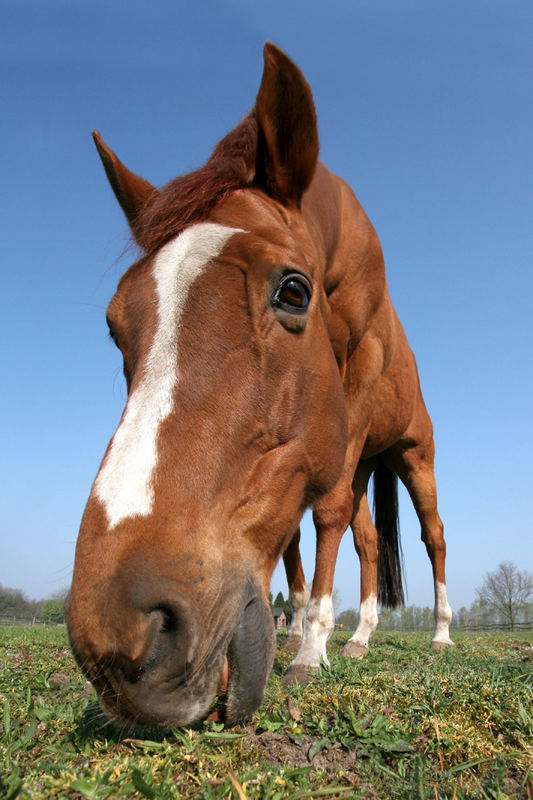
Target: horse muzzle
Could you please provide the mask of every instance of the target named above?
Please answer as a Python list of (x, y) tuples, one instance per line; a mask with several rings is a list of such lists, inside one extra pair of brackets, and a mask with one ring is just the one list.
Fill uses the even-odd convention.
[(77, 625), (74, 603), (68, 603), (69, 631), (73, 651), (80, 666), (97, 691), (102, 707), (109, 717), (128, 727), (158, 726), (164, 729), (192, 724), (203, 719), (215, 709), (214, 716), (232, 725), (247, 720), (261, 703), (267, 679), (272, 667), (275, 648), (275, 635), (269, 605), (258, 587), (250, 584), (238, 603), (222, 603), (217, 615), (218, 620), (225, 619), (227, 623), (206, 629), (191, 603), (182, 598), (158, 603), (129, 613), (127, 626), (107, 630), (104, 647), (89, 639), (85, 630)]

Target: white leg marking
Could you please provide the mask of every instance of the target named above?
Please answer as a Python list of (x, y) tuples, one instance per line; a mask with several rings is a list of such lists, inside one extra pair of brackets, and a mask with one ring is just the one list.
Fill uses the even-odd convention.
[(433, 642), (440, 642), (448, 644), (453, 644), (449, 634), (449, 627), (452, 617), (452, 611), (448, 602), (446, 588), (445, 584), (435, 581), (435, 617), (436, 627)]
[(157, 461), (157, 436), (160, 425), (172, 411), (174, 390), (179, 380), (177, 355), (180, 321), (191, 286), (212, 259), (219, 254), (230, 237), (241, 230), (211, 223), (201, 223), (188, 228), (161, 249), (154, 261), (153, 274), (156, 283), (158, 324), (141, 380), (128, 399), (124, 414), (94, 485), (95, 495), (104, 505), (110, 528), (114, 527), (123, 519), (136, 515), (146, 516), (151, 513), (154, 498), (152, 480)]
[(309, 589), (306, 585), (303, 591), (291, 593), (290, 597), (293, 610), (292, 622), (288, 632), (288, 636), (296, 636), (301, 637), (303, 630), (303, 624), (306, 606), (309, 600), (310, 593)]
[(297, 655), (291, 665), (301, 664), (317, 668), (322, 660), (328, 666), (329, 662), (326, 652), (326, 643), (334, 627), (334, 615), (331, 594), (317, 598), (312, 598), (308, 604), (304, 621), (302, 643)]
[(360, 604), (359, 624), (354, 634), (349, 641), (363, 646), (368, 647), (369, 640), (378, 625), (377, 602), (376, 594), (372, 593)]

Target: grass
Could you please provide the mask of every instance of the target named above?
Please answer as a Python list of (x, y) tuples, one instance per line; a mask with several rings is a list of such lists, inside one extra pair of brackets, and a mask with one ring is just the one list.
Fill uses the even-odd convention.
[(0, 628), (0, 696), (3, 707), (0, 744), (0, 796), (5, 800), (63, 798), (103, 800), (122, 798), (169, 800), (173, 799), (300, 800), (323, 797), (430, 800), (480, 798), (499, 800), (533, 797), (530, 768), (533, 758), (532, 687), (532, 650), (525, 634), (456, 634), (457, 647), (438, 653), (429, 653), (429, 634), (376, 633), (367, 659), (353, 663), (335, 656), (348, 634), (335, 634), (330, 649), (331, 669), (323, 669), (306, 687), (294, 687), (287, 696), (280, 679), (291, 657), (279, 650), (262, 706), (247, 727), (229, 729), (212, 722), (164, 736), (153, 731), (130, 733), (114, 729), (101, 714), (90, 686), (84, 681), (73, 661), (63, 627)]

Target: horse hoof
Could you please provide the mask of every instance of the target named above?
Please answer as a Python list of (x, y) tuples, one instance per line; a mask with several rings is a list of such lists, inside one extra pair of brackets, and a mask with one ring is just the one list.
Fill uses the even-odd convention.
[(369, 651), (368, 647), (359, 643), (348, 641), (340, 651), (339, 655), (343, 657), (347, 657), (359, 660), (363, 658), (367, 655)]
[(309, 665), (301, 664), (290, 665), (282, 681), (283, 686), (287, 689), (295, 683), (304, 684), (308, 683), (313, 679), (313, 675), (309, 671)]
[(454, 644), (451, 640), (446, 642), (447, 641), (442, 641), (432, 640), (430, 647), (431, 651), (438, 651), (446, 649), (449, 647), (454, 646)]
[(301, 636), (295, 635), (289, 635), (282, 644), (280, 650), (293, 653), (297, 653), (300, 647), (302, 641)]

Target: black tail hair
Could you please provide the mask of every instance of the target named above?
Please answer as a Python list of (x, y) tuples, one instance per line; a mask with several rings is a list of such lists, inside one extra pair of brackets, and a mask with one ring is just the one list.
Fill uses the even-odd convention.
[(382, 607), (393, 608), (404, 605), (403, 572), (403, 554), (401, 548), (399, 523), (398, 504), (397, 476), (380, 461), (374, 473), (374, 521), (378, 534), (378, 602)]

